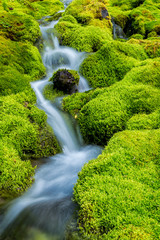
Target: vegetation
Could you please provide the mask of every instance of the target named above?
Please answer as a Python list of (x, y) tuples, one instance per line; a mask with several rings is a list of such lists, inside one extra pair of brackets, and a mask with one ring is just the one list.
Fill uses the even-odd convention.
[[(150, 240), (159, 239), (160, 233), (159, 217), (160, 211), (158, 202), (159, 194), (159, 170), (160, 116), (160, 91), (159, 87), (160, 71), (160, 43), (159, 36), (160, 6), (157, 0), (124, 0), (120, 1), (116, 0), (100, 1), (74, 0), (67, 8), (61, 20), (57, 25), (57, 29), (62, 44), (66, 44), (82, 51), (91, 52), (81, 65), (80, 72), (90, 83), (93, 89), (84, 93), (76, 93), (63, 99), (63, 109), (73, 115), (79, 122), (82, 134), (86, 142), (103, 145), (105, 149), (99, 157), (87, 163), (79, 174), (79, 178), (74, 188), (74, 199), (78, 205), (78, 220), (79, 234), (74, 233), (71, 239), (124, 239), (145, 239)], [(116, 39), (106, 38), (94, 47), (89, 43), (95, 41), (94, 33), (88, 35), (87, 42), (81, 35), (85, 29), (94, 28), (104, 30), (104, 22), (108, 21), (104, 31), (109, 32), (113, 26), (109, 24), (111, 17), (124, 31), (129, 39)], [(104, 4), (108, 12), (108, 20), (97, 16), (101, 8), (98, 4)], [(79, 25), (79, 34), (76, 39), (82, 39), (84, 46), (73, 37)]]
[(126, 73), (132, 69), (135, 66), (139, 64), (140, 60), (143, 60), (147, 58), (147, 56), (143, 48), (144, 47), (142, 47), (138, 45), (134, 45), (127, 43), (115, 41), (109, 41), (101, 47), (100, 50), (93, 54), (89, 56), (83, 62), (81, 66), (81, 71), (82, 75), (86, 77), (93, 87), (100, 87), (109, 86), (114, 83), (118, 81), (122, 80)]
[[(73, 47), (78, 50), (88, 52), (87, 57), (81, 65), (80, 72), (90, 83), (93, 89), (84, 93), (76, 93), (63, 99), (63, 108), (74, 116), (79, 122), (82, 134), (87, 143), (99, 144), (105, 147), (101, 155), (87, 163), (79, 174), (79, 178), (74, 188), (74, 199), (78, 205), (78, 226), (80, 234), (75, 234), (72, 239), (86, 239), (105, 240), (116, 239), (129, 240), (133, 239), (158, 240), (160, 235), (160, 227), (159, 222), (160, 208), (159, 201), (160, 195), (159, 186), (160, 132), (160, 39), (160, 4), (158, 0), (74, 0), (67, 8), (53, 31), (57, 34), (61, 44)], [(0, 4), (0, 68), (1, 72), (0, 81), (0, 191), (1, 197), (15, 196), (25, 190), (33, 182), (34, 169), (28, 159), (54, 154), (60, 151), (58, 144), (51, 130), (46, 123), (46, 115), (34, 106), (36, 101), (35, 96), (30, 87), (30, 81), (40, 78), (45, 72), (38, 50), (33, 46), (41, 34), (36, 20), (45, 15), (50, 15), (54, 18), (59, 17), (56, 12), (64, 8), (59, 0), (45, 0), (41, 1), (27, 0), (17, 0), (13, 1), (3, 0)], [(114, 24), (118, 24), (125, 33), (128, 39), (113, 39)], [(56, 91), (52, 92), (53, 85), (49, 84), (43, 92), (48, 99), (53, 99), (63, 93)]]
[(159, 212), (159, 205), (158, 200), (160, 196), (159, 187), (159, 176), (158, 172), (159, 148), (160, 131), (159, 130), (145, 131), (125, 131), (115, 134), (101, 155), (96, 159), (91, 161), (83, 167), (82, 171), (79, 174), (79, 180), (75, 187), (74, 192), (76, 202), (79, 204), (79, 226), (90, 239), (158, 239), (160, 229), (158, 220)]
[(1, 73), (0, 80), (0, 161), (0, 197), (7, 198), (13, 198), (21, 193), (32, 184), (34, 178), (33, 177), (35, 168), (31, 164), (30, 160), (33, 158), (37, 158), (55, 154), (61, 150), (52, 131), (46, 122), (46, 116), (44, 112), (35, 107), (36, 99), (35, 95), (31, 89), (30, 82), (39, 78), (45, 75), (45, 69), (42, 63), (41, 57), (37, 48), (32, 44), (41, 36), (38, 22), (34, 19), (44, 16), (49, 11), (51, 15), (63, 8), (61, 2), (57, 1), (22, 1), (24, 0), (11, 1), (3, 0), (0, 4), (0, 69)]

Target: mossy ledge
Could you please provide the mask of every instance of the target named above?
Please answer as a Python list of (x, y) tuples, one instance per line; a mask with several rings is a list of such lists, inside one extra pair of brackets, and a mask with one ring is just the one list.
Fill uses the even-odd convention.
[(35, 169), (31, 164), (30, 159), (37, 158), (53, 155), (61, 151), (58, 143), (52, 131), (46, 122), (47, 117), (46, 114), (35, 106), (36, 101), (36, 97), (30, 85), (30, 81), (34, 81), (45, 75), (45, 69), (42, 63), (41, 57), (37, 48), (33, 45), (41, 35), (38, 23), (36, 19), (38, 19), (45, 15), (51, 15), (64, 8), (63, 5), (59, 0), (45, 1), (29, 1), (17, 0), (13, 1), (3, 0), (0, 4), (0, 68), (1, 72), (0, 81), (0, 198), (14, 198), (23, 192), (31, 185), (34, 180), (34, 175)]

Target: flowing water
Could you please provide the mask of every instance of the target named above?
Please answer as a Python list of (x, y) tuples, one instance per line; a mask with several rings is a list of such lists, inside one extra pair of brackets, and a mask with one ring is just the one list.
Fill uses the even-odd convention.
[(127, 38), (122, 28), (114, 22), (114, 19), (112, 18), (113, 32), (113, 38), (116, 39), (118, 38), (123, 39), (127, 39)]
[[(57, 22), (53, 21), (47, 25), (43, 24), (40, 25), (44, 43), (44, 50), (42, 56), (43, 62), (47, 71), (47, 77), (39, 81), (33, 82), (32, 86), (37, 96), (37, 106), (45, 111), (48, 117), (48, 122), (51, 126), (62, 148), (62, 153), (51, 157), (47, 158), (46, 163), (38, 169), (35, 175), (35, 182), (31, 188), (22, 196), (11, 202), (2, 220), (0, 227), (0, 232), (2, 239), (23, 240), (44, 240), (56, 239), (58, 240), (65, 239), (65, 226), (72, 216), (74, 209), (74, 205), (71, 199), (72, 197), (74, 184), (77, 182), (78, 174), (84, 164), (89, 160), (97, 157), (102, 152), (100, 147), (91, 145), (85, 146), (78, 127), (72, 119), (60, 109), (61, 98), (58, 98), (54, 104), (47, 100), (43, 96), (43, 90), (53, 72), (60, 68), (64, 68), (78, 70), (80, 64), (83, 60), (85, 56), (85, 53), (80, 53), (69, 47), (59, 46), (58, 40), (50, 31)], [(88, 90), (89, 88), (88, 84), (85, 79), (81, 77), (78, 89), (81, 92)]]

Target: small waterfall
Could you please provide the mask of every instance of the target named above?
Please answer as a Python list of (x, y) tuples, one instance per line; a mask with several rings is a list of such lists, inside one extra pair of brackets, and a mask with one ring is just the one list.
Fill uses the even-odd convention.
[(127, 38), (122, 28), (114, 22), (114, 19), (112, 18), (113, 32), (113, 38), (116, 39), (118, 38), (123, 39), (127, 39)]
[[(49, 29), (53, 28), (57, 21), (53, 21), (47, 25), (41, 25), (41, 29), (44, 42), (44, 51), (42, 55), (43, 62), (47, 70), (47, 76), (43, 79), (32, 83), (31, 85), (35, 92), (37, 97), (37, 106), (45, 111), (48, 117), (48, 122), (53, 129), (56, 136), (63, 150), (63, 153), (47, 158), (46, 163), (38, 169), (35, 175), (35, 181), (31, 188), (22, 196), (11, 202), (0, 226), (0, 233), (2, 236), (2, 240), (36, 240), (43, 239), (48, 240), (53, 239), (60, 240), (64, 239), (65, 226), (73, 213), (74, 205), (71, 200), (73, 192), (73, 188), (78, 178), (78, 173), (81, 169), (83, 165), (91, 159), (95, 158), (100, 154), (102, 149), (97, 146), (88, 145), (88, 146), (83, 145), (83, 141), (78, 128), (74, 126), (73, 122), (57, 105), (57, 103), (54, 104), (44, 98), (43, 94), (43, 89), (48, 82), (54, 71), (60, 68), (64, 68), (78, 70), (81, 63), (85, 57), (85, 53), (81, 53), (69, 47), (59, 46), (58, 40)], [(79, 86), (79, 91), (83, 92), (90, 89), (86, 80), (81, 75)], [(61, 101), (57, 99), (57, 102)]]

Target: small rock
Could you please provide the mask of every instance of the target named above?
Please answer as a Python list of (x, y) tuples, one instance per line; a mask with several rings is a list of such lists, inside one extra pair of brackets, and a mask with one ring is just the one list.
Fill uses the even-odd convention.
[(77, 92), (77, 87), (79, 80), (79, 76), (77, 72), (78, 71), (73, 70), (61, 69), (54, 73), (51, 79), (52, 81), (53, 79), (54, 87), (55, 88), (59, 90), (64, 92), (65, 93), (69, 94)]

